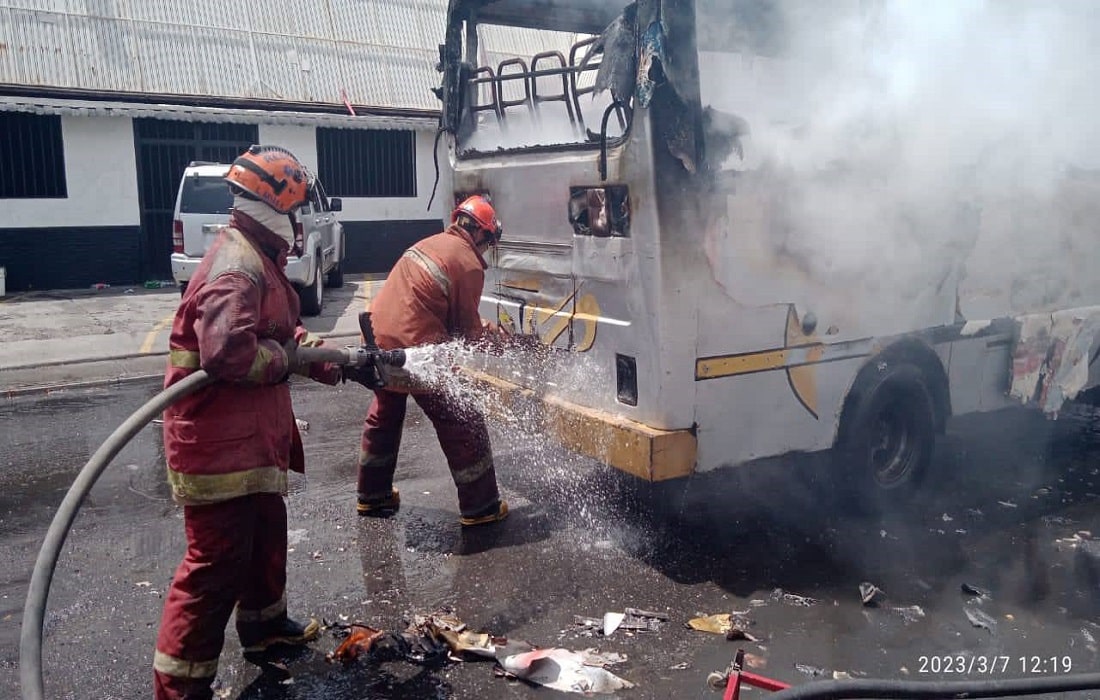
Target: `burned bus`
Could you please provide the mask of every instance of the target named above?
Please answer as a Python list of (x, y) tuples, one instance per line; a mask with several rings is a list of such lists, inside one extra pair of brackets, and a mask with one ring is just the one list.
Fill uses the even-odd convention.
[[(990, 154), (936, 164), (931, 147), (914, 152), (917, 117), (899, 109), (884, 123), (877, 103), (846, 122), (828, 93), (846, 90), (863, 107), (876, 95), (876, 2), (801, 3), (797, 12), (773, 2), (713, 0), (450, 0), (440, 59), (441, 132), (447, 135), (455, 199), (477, 192), (490, 196), (506, 228), (482, 298), (482, 314), (550, 349), (552, 376), (537, 377), (491, 357), (471, 370), (509, 402), (533, 396), (542, 406), (543, 427), (570, 448), (649, 481), (660, 481), (793, 452), (831, 451), (835, 482), (869, 500), (908, 497), (928, 473), (934, 442), (951, 416), (1030, 403), (1052, 414), (1096, 384), (1097, 287), (1093, 248), (1065, 243), (1087, 239), (1097, 183), (1090, 173), (1055, 163), (1041, 189), (975, 175)], [(861, 80), (828, 84), (817, 71), (842, 64), (814, 58), (822, 38), (836, 33), (857, 52), (843, 65)], [(518, 30), (541, 52), (520, 56), (507, 41)], [(1034, 268), (1046, 252), (1066, 264)], [(849, 12), (843, 25), (828, 24), (838, 7)], [(1054, 226), (1061, 232), (1044, 242), (1035, 232)], [(1020, 253), (1021, 240), (1042, 248)]]

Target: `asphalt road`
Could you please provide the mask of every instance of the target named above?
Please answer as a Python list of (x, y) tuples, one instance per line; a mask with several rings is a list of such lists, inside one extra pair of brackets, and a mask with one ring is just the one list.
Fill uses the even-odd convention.
[[(1018, 411), (954, 422), (937, 456), (938, 479), (920, 507), (882, 519), (861, 519), (830, 511), (818, 489), (801, 478), (818, 460), (790, 460), (694, 478), (685, 487), (649, 492), (591, 462), (576, 459), (513, 427), (493, 431), (499, 477), (513, 514), (505, 523), (469, 531), (459, 528), (454, 490), (429, 424), (412, 404), (398, 474), (403, 509), (392, 520), (358, 519), (352, 505), (359, 428), (370, 394), (356, 385), (334, 389), (305, 383), (293, 388), (297, 412), (306, 421), (307, 475), (292, 481), (288, 591), (292, 614), (401, 630), (409, 616), (449, 605), (470, 627), (544, 646), (619, 652), (628, 658), (608, 669), (637, 685), (615, 694), (631, 698), (720, 698), (705, 682), (708, 672), (725, 668), (739, 647), (749, 653), (750, 670), (794, 684), (835, 673), (914, 680), (977, 678), (979, 672), (945, 673), (948, 655), (992, 661), (985, 678), (1026, 677), (1037, 662), (1050, 672), (1100, 670), (1097, 561), (1059, 540), (1082, 530), (1100, 533), (1100, 421), (1086, 410), (1052, 423)], [(86, 501), (58, 566), (47, 613), (44, 661), (50, 698), (148, 698), (153, 646), (166, 588), (184, 549), (181, 514), (167, 496), (159, 429), (151, 426), (121, 454)], [(29, 571), (54, 509), (87, 457), (127, 415), (160, 388), (143, 384), (17, 398), (0, 407), (0, 558), (10, 563), (0, 574), (0, 697), (18, 697), (18, 636)], [(425, 668), (405, 661), (365, 661), (342, 667), (323, 660), (338, 642), (327, 632), (310, 653), (288, 663), (292, 682), (280, 683), (243, 661), (231, 632), (222, 659), (219, 692), (227, 698), (554, 698), (558, 694), (494, 676), (492, 661), (452, 662)], [(656, 630), (600, 636), (574, 625), (574, 615), (594, 617), (628, 607), (666, 612), (671, 619)], [(695, 615), (747, 610), (755, 643), (687, 629), (684, 624)], [(888, 597), (878, 608), (861, 605), (859, 583), (874, 582)], [(960, 590), (965, 582), (987, 593), (980, 599)]]

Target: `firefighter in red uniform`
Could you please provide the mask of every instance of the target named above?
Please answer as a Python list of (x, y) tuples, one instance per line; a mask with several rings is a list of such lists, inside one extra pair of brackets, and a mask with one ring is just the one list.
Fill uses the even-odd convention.
[(229, 226), (223, 228), (191, 279), (172, 323), (166, 387), (201, 368), (218, 380), (165, 410), (163, 430), (169, 481), (176, 502), (183, 504), (187, 550), (168, 590), (154, 655), (155, 696), (158, 700), (211, 698), (227, 623), (236, 606), (236, 630), (246, 655), (261, 654), (276, 644), (303, 644), (318, 637), (317, 621), (303, 625), (288, 618), (286, 595), (287, 514), (283, 498), (287, 490), (287, 469), (304, 470), (303, 449), (292, 410), (288, 375), (295, 372), (332, 385), (340, 379), (340, 367), (324, 364), (303, 365), (297, 361), (297, 347), (320, 344), (300, 326), (298, 296), (284, 273), (287, 253), (294, 240), (293, 211), (306, 201), (312, 179), (296, 157), (280, 148), (253, 146), (236, 160), (225, 178), (235, 198)]
[[(500, 240), (501, 226), (492, 205), (478, 195), (465, 200), (452, 214), (451, 225), (443, 232), (424, 239), (404, 252), (371, 305), (373, 330), (380, 349), (408, 348), (462, 338), (470, 341), (500, 337), (500, 328), (479, 317), (478, 307), (484, 281), (485, 253)], [(361, 515), (390, 515), (399, 508), (399, 491), (392, 486), (409, 393), (434, 425), (458, 492), (461, 524), (468, 526), (500, 521), (508, 515), (507, 505), (499, 495), (489, 437), (483, 416), (475, 408), (457, 404), (440, 391), (389, 385), (376, 391), (364, 425), (360, 453), (357, 510)]]

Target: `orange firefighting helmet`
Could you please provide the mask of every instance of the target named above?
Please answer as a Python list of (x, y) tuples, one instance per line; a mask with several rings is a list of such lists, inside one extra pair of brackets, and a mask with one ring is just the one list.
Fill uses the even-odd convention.
[(457, 223), (459, 215), (464, 215), (476, 222), (489, 238), (492, 244), (499, 242), (502, 234), (502, 226), (493, 207), (485, 197), (479, 195), (475, 195), (466, 199), (453, 211), (451, 223)]
[(281, 214), (287, 214), (307, 201), (312, 178), (308, 171), (293, 154), (281, 147), (254, 145), (234, 161), (225, 179), (232, 188), (237, 188), (249, 196), (262, 201)]

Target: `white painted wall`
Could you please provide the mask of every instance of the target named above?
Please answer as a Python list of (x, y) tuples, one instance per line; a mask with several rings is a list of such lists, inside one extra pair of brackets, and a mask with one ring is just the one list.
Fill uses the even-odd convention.
[[(0, 199), (0, 219), (4, 228), (38, 228), (72, 226), (137, 226), (140, 221), (135, 149), (132, 121), (129, 117), (61, 117), (68, 196), (63, 199)], [(449, 161), (441, 143), (440, 162), (440, 182), (431, 212), (426, 209), (434, 178), (432, 155), (434, 131), (417, 131), (417, 196), (413, 198), (343, 198), (344, 208), (340, 218), (347, 221), (443, 219), (448, 215), (451, 197), (451, 175)], [(317, 170), (316, 128), (307, 126), (259, 125), (260, 142), (288, 148), (309, 167)]]
[(260, 124), (258, 128), (260, 144), (282, 147), (290, 151), (308, 168), (316, 174), (318, 165), (315, 127), (310, 126), (278, 125)]
[[(451, 170), (444, 143), (439, 144), (440, 180), (431, 210), (427, 209), (435, 176), (433, 158), (434, 131), (416, 131), (417, 163), (417, 196), (413, 198), (375, 198), (341, 197), (344, 207), (339, 219), (347, 221), (409, 220), (442, 219), (449, 215), (451, 200)], [(276, 125), (259, 125), (260, 142), (267, 145), (277, 145), (288, 149), (315, 173), (318, 167), (315, 127)]]
[(137, 226), (140, 220), (132, 119), (119, 117), (61, 117), (68, 196), (63, 199), (0, 199), (0, 221), (4, 228), (84, 226)]

